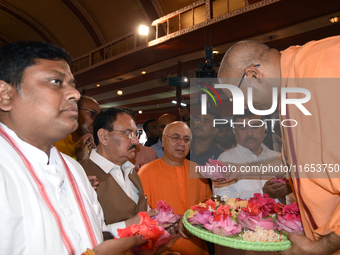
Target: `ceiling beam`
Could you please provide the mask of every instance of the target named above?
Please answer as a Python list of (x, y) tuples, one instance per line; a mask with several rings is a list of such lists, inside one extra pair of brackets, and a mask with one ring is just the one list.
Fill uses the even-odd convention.
[(52, 43), (56, 45), (60, 45), (58, 43), (49, 32), (42, 27), (39, 23), (22, 11), (7, 2), (3, 0), (0, 0), (0, 9), (18, 20), (22, 22), (27, 26), (29, 27), (42, 38), (45, 42)]
[(60, 0), (75, 16), (79, 21), (85, 29), (96, 46), (97, 47), (99, 47), (107, 43), (101, 31), (95, 22), (82, 5), (76, 0)]

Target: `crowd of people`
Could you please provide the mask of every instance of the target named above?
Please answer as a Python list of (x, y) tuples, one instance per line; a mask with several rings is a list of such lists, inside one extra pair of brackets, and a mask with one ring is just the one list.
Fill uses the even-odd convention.
[[(266, 134), (264, 126), (236, 125), (214, 125), (214, 119), (222, 119), (218, 111), (209, 108), (205, 115), (191, 116), (188, 109), (178, 109), (183, 121), (179, 121), (171, 114), (165, 113), (157, 119), (151, 119), (142, 124), (148, 140), (142, 145), (139, 140), (142, 130), (138, 130), (134, 113), (130, 108), (114, 108), (100, 109), (98, 102), (92, 98), (80, 95), (75, 86), (75, 81), (70, 69), (70, 56), (62, 49), (44, 42), (16, 42), (0, 47), (0, 203), (0, 249), (5, 254), (129, 254), (131, 249), (146, 242), (141, 236), (119, 238), (118, 230), (140, 223), (139, 212), (145, 212), (151, 217), (160, 213), (155, 209), (159, 200), (166, 201), (180, 217), (194, 205), (207, 200), (213, 194), (235, 198), (248, 199), (256, 193), (264, 193), (284, 204), (291, 203), (296, 200), (300, 209), (305, 236), (289, 234), (292, 245), (284, 254), (340, 254), (340, 218), (340, 180), (336, 173), (323, 173), (321, 177), (303, 171), (286, 176), (291, 182), (275, 183), (269, 178), (260, 177), (253, 179), (226, 173), (222, 181), (191, 177), (191, 169), (198, 165), (203, 166), (211, 160), (218, 160), (231, 165), (266, 163), (278, 165), (319, 163), (338, 164), (336, 128), (333, 111), (337, 105), (336, 93), (338, 86), (333, 80), (327, 82), (328, 87), (321, 86), (322, 78), (339, 78), (340, 37), (334, 37), (290, 48), (280, 53), (259, 42), (249, 41), (240, 42), (230, 48), (223, 58), (218, 74), (220, 80), (237, 77), (241, 78), (235, 86), (245, 92), (250, 85), (256, 89), (252, 98), (258, 109), (270, 109), (272, 88), (303, 87), (311, 91), (315, 101), (307, 104), (314, 117), (307, 119), (291, 105), (287, 106), (288, 115), (280, 115), (281, 120), (295, 118), (300, 124), (294, 129), (275, 127), (280, 145), (275, 152), (264, 144)], [(161, 226), (173, 237), (151, 254), (238, 254), (235, 250), (212, 245), (188, 233), (181, 220)], [(233, 116), (234, 123), (261, 121), (262, 117), (248, 111), (243, 115)], [(305, 83), (302, 78), (315, 78), (315, 84)], [(231, 98), (230, 90), (224, 92)]]

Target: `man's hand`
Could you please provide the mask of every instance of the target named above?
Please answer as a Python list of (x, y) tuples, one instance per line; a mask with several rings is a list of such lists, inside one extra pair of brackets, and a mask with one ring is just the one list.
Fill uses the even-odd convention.
[(190, 113), (188, 109), (186, 108), (178, 108), (179, 114), (180, 116), (186, 120), (190, 119)]
[(178, 231), (181, 236), (186, 239), (190, 239), (188, 238), (193, 237), (193, 235), (185, 228), (182, 220), (183, 218), (183, 216), (181, 216), (181, 217), (178, 224), (179, 224), (179, 229)]
[(132, 237), (120, 238), (122, 239), (108, 240), (101, 243), (93, 249), (94, 253), (97, 255), (125, 255), (130, 253), (127, 253), (130, 248), (135, 247), (141, 245), (147, 241), (143, 240), (142, 236), (130, 236)]
[(75, 146), (75, 155), (77, 159), (78, 162), (81, 162), (89, 156), (89, 152), (93, 151), (91, 150), (95, 148), (96, 148), (93, 137), (90, 133), (86, 133), (88, 134), (83, 135), (78, 141)]
[(96, 177), (97, 176), (87, 176), (90, 183), (94, 190), (96, 190), (99, 185), (99, 183)]
[(267, 181), (263, 187), (263, 193), (266, 193), (270, 197), (275, 199), (276, 198), (280, 198), (284, 197), (292, 192), (292, 189), (289, 183), (284, 183), (276, 182), (278, 183), (273, 183), (272, 178), (271, 180)]
[(323, 237), (317, 241), (312, 241), (305, 236), (291, 233), (288, 236), (288, 237), (292, 244), (285, 252), (280, 252), (280, 254), (285, 255), (330, 255), (339, 250), (340, 248), (340, 236), (334, 233), (328, 235)]
[[(128, 227), (133, 224), (138, 225), (140, 223), (141, 219), (139, 215), (138, 214), (133, 217), (127, 220), (125, 220), (126, 227)], [(157, 210), (153, 210), (146, 212), (150, 217), (157, 215), (160, 212)]]

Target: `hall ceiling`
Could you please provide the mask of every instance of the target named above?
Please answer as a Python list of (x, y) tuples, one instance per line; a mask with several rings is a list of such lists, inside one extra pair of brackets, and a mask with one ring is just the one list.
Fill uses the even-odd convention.
[[(151, 117), (156, 118), (165, 112), (174, 112), (177, 107), (170, 102), (176, 98), (175, 88), (166, 86), (160, 82), (161, 77), (192, 75), (200, 62), (204, 62), (204, 30), (212, 35), (212, 44), (220, 53), (214, 57), (218, 62), (222, 57), (224, 52), (235, 42), (245, 39), (256, 39), (280, 50), (296, 44), (303, 44), (309, 41), (340, 34), (340, 23), (332, 24), (328, 19), (333, 16), (340, 15), (340, 0), (334, 0), (215, 0), (208, 3), (204, 0), (195, 1), (189, 0), (38, 0), (0, 0), (0, 46), (12, 42), (24, 40), (36, 40), (49, 42), (60, 46), (67, 50), (75, 60), (73, 68), (78, 90), (83, 94), (95, 98), (102, 108), (113, 106), (122, 107), (131, 107), (134, 111), (143, 110), (143, 114), (137, 116), (137, 121), (142, 122)], [(150, 35), (146, 38), (137, 34), (137, 30), (140, 24), (150, 25), (154, 21), (168, 15), (177, 17), (180, 12), (182, 16), (182, 31), (177, 28), (175, 18), (171, 19), (167, 36), (166, 22), (158, 25), (158, 39), (155, 38), (155, 27), (151, 27)], [(190, 96), (188, 89), (183, 89), (181, 99), (188, 104)], [(194, 15), (194, 24), (184, 26), (185, 18), (189, 18)], [(228, 5), (230, 13), (223, 13), (223, 8)], [(117, 95), (118, 88), (124, 91), (122, 96)], [(210, 19), (202, 20), (206, 15), (210, 15)], [(141, 74), (140, 70), (146, 70), (146, 74)], [(196, 14), (189, 14), (193, 8)]]

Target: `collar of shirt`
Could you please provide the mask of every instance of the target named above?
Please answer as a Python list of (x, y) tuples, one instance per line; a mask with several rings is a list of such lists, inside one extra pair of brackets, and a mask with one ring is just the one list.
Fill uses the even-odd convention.
[(256, 156), (252, 151), (245, 147), (239, 144), (237, 144), (236, 148), (241, 151), (247, 155), (251, 157), (255, 157), (256, 159), (260, 158), (266, 154), (269, 150), (269, 148), (265, 145), (262, 143), (261, 146), (263, 150), (259, 156)]
[(112, 170), (115, 171), (121, 171), (121, 169), (123, 170), (124, 174), (126, 177), (130, 174), (131, 174), (135, 166), (131, 163), (132, 162), (126, 161), (120, 168), (120, 166), (113, 163), (96, 152), (96, 149), (93, 149), (91, 153), (89, 158), (94, 162), (107, 174)]
[(32, 145), (24, 141), (16, 135), (16, 133), (10, 129), (5, 125), (1, 123), (0, 124), (3, 128), (10, 136), (15, 142), (19, 147), (20, 149), (29, 161), (33, 160), (35, 162), (42, 165), (47, 165), (49, 161), (49, 155), (48, 155), (43, 151)]

